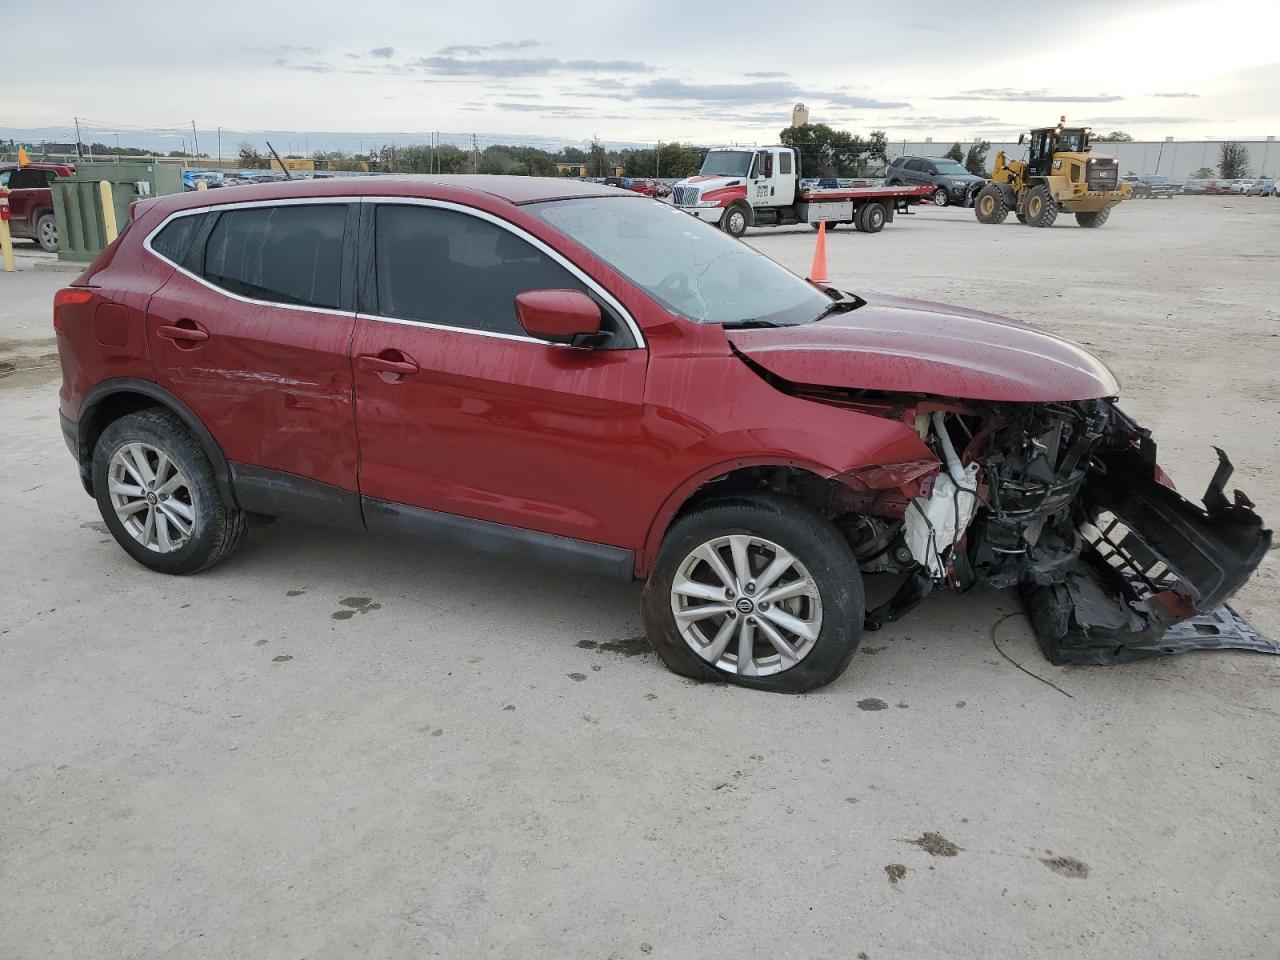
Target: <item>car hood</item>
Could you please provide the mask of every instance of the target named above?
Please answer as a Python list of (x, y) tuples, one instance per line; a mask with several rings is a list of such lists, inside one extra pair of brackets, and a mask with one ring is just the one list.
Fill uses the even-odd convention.
[(782, 328), (729, 329), (725, 331), (734, 348), (771, 373), (795, 384), (923, 394), (994, 401), (1025, 402), (1072, 401), (1116, 396), (1120, 385), (1105, 365), (1077, 344), (1011, 319), (945, 305), (883, 295), (867, 295), (865, 306), (806, 325)]

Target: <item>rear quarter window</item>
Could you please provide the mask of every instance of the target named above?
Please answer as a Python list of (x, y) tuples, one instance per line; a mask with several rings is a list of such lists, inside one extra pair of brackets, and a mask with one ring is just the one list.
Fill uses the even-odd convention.
[(150, 245), (153, 252), (176, 264), (180, 264), (187, 254), (197, 226), (202, 220), (201, 215), (188, 215), (174, 219), (151, 238)]
[(203, 274), (208, 281), (228, 291), (249, 298), (285, 304), (337, 308), (340, 302), (342, 245), (347, 213), (346, 204), (320, 204), (312, 205), (278, 205), (223, 211), (206, 243)]

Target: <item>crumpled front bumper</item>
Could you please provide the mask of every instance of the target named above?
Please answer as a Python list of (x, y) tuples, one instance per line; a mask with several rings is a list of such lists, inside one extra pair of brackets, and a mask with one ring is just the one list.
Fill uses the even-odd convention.
[(1061, 582), (1048, 585), (1025, 584), (1020, 591), (1044, 655), (1053, 663), (1119, 663), (1191, 649), (1241, 648), (1280, 653), (1280, 645), (1262, 638), (1223, 604), (1248, 580), (1272, 544), (1272, 536), (1246, 496), (1236, 490), (1229, 500), (1225, 488), (1233, 467), (1220, 449), (1219, 464), (1199, 507), (1176, 492), (1155, 463), (1155, 448), (1148, 435), (1123, 417), (1136, 439), (1130, 448), (1098, 453), (1098, 466), (1082, 490), (1080, 533), (1087, 545)]

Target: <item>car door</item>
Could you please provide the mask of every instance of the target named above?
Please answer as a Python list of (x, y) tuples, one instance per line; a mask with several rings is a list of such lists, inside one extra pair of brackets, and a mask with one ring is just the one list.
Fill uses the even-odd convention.
[(146, 239), (147, 250), (177, 265), (172, 275), (151, 298), (147, 310), (148, 343), (157, 381), (186, 404), (214, 436), (232, 467), (240, 505), (263, 512), (360, 526), (356, 478), (357, 462), (349, 349), (354, 329), (354, 253), (344, 248), (344, 236), (354, 236), (359, 204), (319, 200), (236, 205), (173, 218)]
[(32, 232), (35, 227), (35, 214), (39, 201), (48, 185), (48, 175), (46, 171), (27, 168), (17, 168), (4, 172), (8, 175), (5, 184), (9, 191), (10, 212), (11, 220), (25, 232)]
[(774, 205), (774, 156), (770, 150), (760, 150), (755, 153), (749, 173), (748, 200), (753, 207), (766, 207)]
[[(362, 226), (361, 305), (353, 348), (357, 428), (361, 452), (360, 489), (369, 530), (442, 536), (462, 522), (469, 542), (519, 550), (548, 544), (564, 558), (598, 543), (631, 550), (623, 533), (619, 497), (634, 470), (629, 453), (642, 436), (646, 352), (634, 323), (607, 293), (550, 247), (497, 217), (470, 208), (430, 201), (405, 202), (367, 202)], [(514, 297), (527, 289), (584, 289), (604, 307), (604, 328), (612, 333), (606, 349), (583, 349), (551, 344), (526, 336), (515, 317)], [(630, 554), (606, 553), (629, 576)]]

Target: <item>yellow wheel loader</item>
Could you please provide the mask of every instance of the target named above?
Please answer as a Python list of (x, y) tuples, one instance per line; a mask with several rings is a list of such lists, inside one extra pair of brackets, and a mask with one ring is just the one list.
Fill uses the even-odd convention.
[[(1037, 227), (1052, 227), (1060, 211), (1073, 212), (1080, 227), (1101, 227), (1108, 218), (1112, 207), (1131, 196), (1131, 185), (1119, 181), (1117, 158), (1091, 155), (1090, 128), (1065, 128), (1065, 118), (1057, 126), (1031, 130), (1028, 154), (1026, 160), (1008, 160), (1002, 150), (996, 156), (992, 181), (979, 191), (974, 202), (976, 217), (980, 223), (995, 224), (1003, 222), (1012, 210), (1020, 222)], [(1027, 138), (1019, 136), (1020, 145)]]

